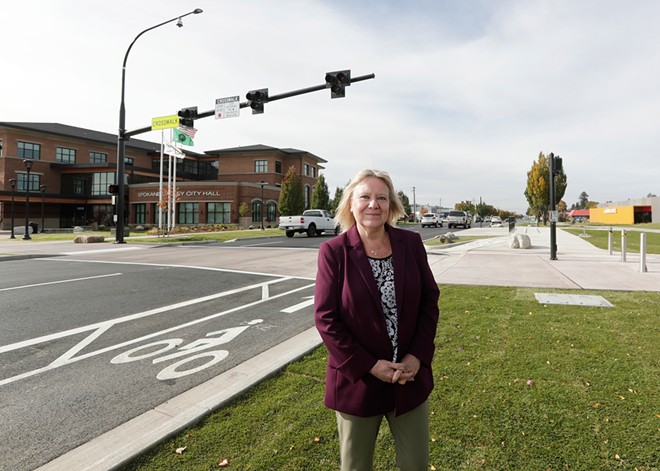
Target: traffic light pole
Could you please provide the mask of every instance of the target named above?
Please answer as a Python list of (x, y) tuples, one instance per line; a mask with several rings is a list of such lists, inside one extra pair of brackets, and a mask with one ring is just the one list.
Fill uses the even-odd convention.
[(550, 232), (550, 247), (551, 251), (550, 256), (550, 260), (557, 260), (556, 230), (556, 222), (553, 217), (556, 208), (555, 203), (556, 198), (555, 193), (555, 157), (553, 153), (549, 153), (549, 188), (550, 210), (551, 218), (550, 225), (551, 223)]
[[(324, 83), (326, 84), (314, 86), (274, 95), (269, 96), (266, 102), (268, 103), (279, 100), (296, 96), (323, 90), (330, 88), (330, 84)], [(125, 139), (151, 131), (151, 126), (149, 126), (122, 133)], [(376, 78), (374, 73), (366, 75), (351, 78), (349, 83), (354, 83)], [(215, 110), (211, 110), (205, 112), (197, 113), (197, 119), (207, 118), (215, 115)], [(248, 101), (239, 103), (240, 108), (246, 108), (250, 106)]]

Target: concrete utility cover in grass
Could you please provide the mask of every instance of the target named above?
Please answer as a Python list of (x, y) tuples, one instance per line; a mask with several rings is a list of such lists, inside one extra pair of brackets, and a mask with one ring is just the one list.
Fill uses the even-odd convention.
[(551, 293), (535, 293), (535, 296), (539, 303), (544, 304), (553, 304), (572, 305), (596, 307), (612, 307), (614, 306), (601, 296), (589, 295), (575, 295)]

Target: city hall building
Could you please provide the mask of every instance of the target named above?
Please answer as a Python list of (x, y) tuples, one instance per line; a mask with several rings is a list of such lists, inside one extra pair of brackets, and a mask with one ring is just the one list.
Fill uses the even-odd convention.
[[(27, 217), (28, 222), (47, 228), (68, 228), (76, 226), (113, 225), (115, 211), (109, 186), (115, 183), (117, 152), (117, 135), (55, 123), (0, 122), (0, 228), (10, 229), (12, 217), (16, 226), (22, 226)], [(175, 223), (188, 225), (205, 224), (259, 224), (274, 225), (279, 217), (278, 203), (282, 180), (290, 167), (294, 167), (302, 182), (306, 208), (310, 205), (312, 191), (326, 160), (306, 151), (289, 148), (280, 149), (263, 145), (211, 150), (200, 153), (184, 150), (185, 158), (173, 160), (172, 179), (176, 181), (175, 202)], [(157, 226), (159, 222), (161, 159), (161, 144), (131, 138), (126, 142), (125, 163), (126, 223), (130, 225)], [(164, 186), (168, 178), (168, 155), (163, 156)], [(247, 209), (243, 216), (238, 212), (242, 207)]]

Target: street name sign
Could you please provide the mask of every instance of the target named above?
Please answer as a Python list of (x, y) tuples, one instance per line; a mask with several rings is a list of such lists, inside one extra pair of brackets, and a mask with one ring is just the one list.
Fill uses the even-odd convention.
[(157, 130), (173, 128), (177, 128), (179, 125), (179, 115), (171, 115), (162, 117), (152, 118), (152, 122), (151, 129), (153, 130)]

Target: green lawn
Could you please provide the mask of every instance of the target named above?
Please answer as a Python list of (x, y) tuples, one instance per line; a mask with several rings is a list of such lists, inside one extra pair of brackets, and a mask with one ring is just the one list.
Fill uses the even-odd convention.
[[(659, 325), (660, 293), (638, 292), (597, 292), (441, 285), (441, 313), (434, 364), (436, 388), (431, 397), (431, 470), (591, 470), (610, 469), (651, 470), (660, 468), (660, 407), (657, 400), (660, 387), (660, 362)], [(214, 413), (203, 422), (156, 447), (121, 469), (126, 470), (214, 470), (226, 459), (231, 470), (338, 470), (338, 450), (334, 414), (322, 405), (324, 384), (325, 350), (323, 346)], [(563, 292), (577, 294), (600, 294), (613, 304), (613, 308), (574, 306), (540, 305), (534, 297), (534, 292)], [(388, 429), (383, 426), (377, 448), (375, 470), (393, 470), (394, 448)], [(174, 451), (186, 447), (181, 454)]]
[[(609, 231), (601, 229), (590, 229), (586, 228), (580, 229), (562, 229), (574, 235), (583, 236), (585, 240), (597, 247), (604, 249), (608, 249), (608, 241)], [(640, 249), (641, 231), (628, 230), (626, 234), (626, 251), (632, 253), (639, 253)], [(646, 249), (648, 254), (660, 254), (660, 233), (654, 232), (646, 232)], [(622, 240), (621, 229), (613, 231), (612, 243), (613, 251), (617, 252), (621, 252)]]

